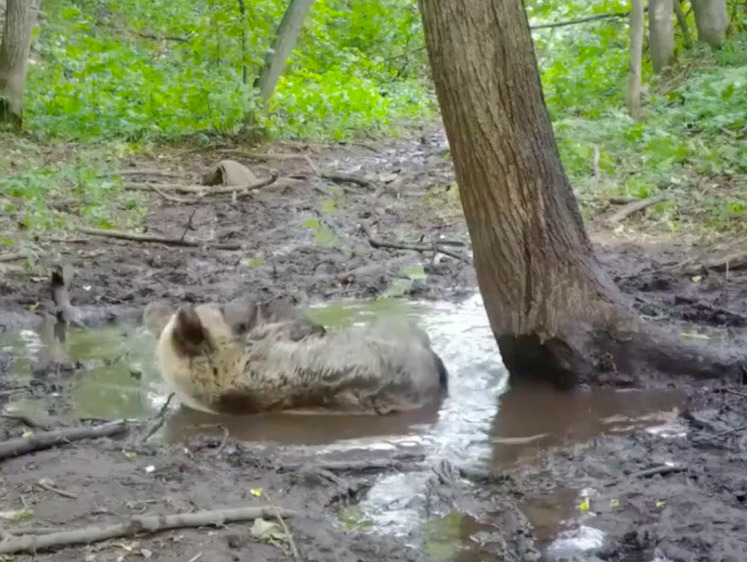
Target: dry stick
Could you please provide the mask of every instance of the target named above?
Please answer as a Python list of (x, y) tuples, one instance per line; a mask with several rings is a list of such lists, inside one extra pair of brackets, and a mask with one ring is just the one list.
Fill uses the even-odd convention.
[(530, 29), (534, 30), (539, 29), (555, 28), (575, 25), (583, 23), (607, 19), (622, 18), (628, 17), (630, 11), (616, 13), (600, 14), (571, 20), (535, 25), (531, 25)]
[(24, 535), (8, 538), (0, 544), (0, 554), (27, 552), (33, 553), (50, 548), (78, 544), (88, 544), (119, 537), (131, 536), (141, 531), (153, 533), (166, 530), (189, 527), (200, 527), (209, 525), (220, 526), (226, 523), (267, 517), (275, 515), (275, 508), (283, 517), (291, 517), (299, 515), (296, 511), (268, 506), (252, 507), (234, 508), (169, 515), (134, 516), (125, 522), (101, 527), (91, 526), (73, 530), (62, 531), (39, 535)]
[(442, 247), (437, 244), (429, 245), (414, 245), (390, 243), (383, 242), (369, 237), (368, 240), (369, 244), (374, 248), (383, 248), (409, 250), (421, 252), (427, 252), (429, 251), (438, 252), (454, 258), (467, 264), (471, 263), (469, 259), (456, 253)]
[(613, 215), (607, 220), (611, 223), (617, 223), (623, 220), (632, 214), (644, 209), (650, 206), (666, 200), (669, 197), (665, 194), (659, 194), (659, 195), (651, 197), (628, 204)]
[(40, 481), (35, 483), (38, 487), (44, 490), (52, 492), (64, 497), (72, 499), (77, 499), (77, 495), (73, 493), (56, 487), (44, 482)]
[(363, 178), (347, 174), (339, 174), (323, 173), (319, 177), (337, 183), (352, 183), (370, 190), (376, 189), (374, 183)]
[(0, 442), (0, 460), (25, 454), (49, 448), (59, 444), (90, 438), (97, 438), (122, 433), (127, 430), (127, 425), (124, 419), (92, 427), (77, 427), (65, 428), (37, 434), (28, 437), (12, 439)]
[[(277, 507), (278, 506), (272, 505), (277, 519), (284, 531), (288, 540), (289, 545), (293, 556), (296, 561), (300, 561), (301, 560), (299, 552), (296, 545), (292, 534), (280, 512)], [(272, 501), (269, 496), (265, 491), (268, 501)]]
[(171, 392), (167, 398), (167, 399), (159, 411), (151, 420), (156, 420), (156, 421), (143, 437), (140, 443), (145, 443), (152, 436), (164, 425), (166, 418), (166, 413), (172, 400), (176, 393)]
[(168, 194), (164, 192), (155, 185), (152, 185), (151, 187), (153, 191), (154, 191), (166, 200), (179, 203), (189, 204), (193, 204), (198, 202), (204, 197), (201, 195), (199, 195), (194, 198), (190, 199)]
[(190, 194), (197, 194), (203, 196), (237, 193), (241, 196), (241, 192), (256, 190), (270, 185), (276, 181), (279, 176), (277, 171), (273, 171), (270, 177), (249, 184), (234, 186), (218, 186), (190, 185), (166, 183), (126, 183), (123, 187), (127, 190), (154, 191), (154, 186), (163, 191), (171, 191)]
[(91, 235), (131, 241), (147, 243), (159, 243), (167, 245), (186, 247), (199, 247), (204, 246), (215, 249), (226, 250), (241, 250), (241, 244), (225, 244), (168, 238), (138, 233), (131, 233), (120, 231), (79, 227), (77, 230), (82, 233)]

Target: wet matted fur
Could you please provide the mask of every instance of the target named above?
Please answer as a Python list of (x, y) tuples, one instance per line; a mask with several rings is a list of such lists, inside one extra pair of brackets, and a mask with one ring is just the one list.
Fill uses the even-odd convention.
[(258, 323), (246, 330), (237, 329), (236, 313), (216, 304), (183, 305), (169, 317), (158, 333), (157, 354), (161, 375), (185, 405), (208, 412), (242, 414), (276, 411), (318, 411), (353, 413), (384, 414), (415, 409), (440, 402), (447, 392), (447, 372), (441, 360), (432, 349), (427, 334), (408, 320), (386, 320), (336, 333), (320, 333), (310, 320), (269, 319)]

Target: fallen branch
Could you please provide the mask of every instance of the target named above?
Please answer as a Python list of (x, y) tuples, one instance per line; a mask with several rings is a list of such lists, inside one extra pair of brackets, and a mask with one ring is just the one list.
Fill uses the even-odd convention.
[(666, 194), (659, 194), (659, 195), (635, 201), (626, 205), (608, 219), (609, 223), (617, 223), (623, 220), (629, 216), (652, 205), (665, 201), (669, 196)]
[(422, 252), (437, 252), (454, 258), (467, 264), (470, 264), (470, 260), (467, 258), (455, 252), (453, 252), (444, 248), (438, 244), (428, 245), (413, 245), (394, 243), (389, 243), (377, 240), (369, 236), (368, 241), (372, 248), (383, 248), (407, 250)]
[(734, 254), (712, 259), (683, 269), (681, 273), (688, 275), (694, 275), (700, 272), (704, 269), (707, 270), (726, 271), (737, 270), (747, 268), (747, 252), (739, 252)]
[(126, 183), (124, 186), (125, 190), (154, 191), (158, 189), (162, 191), (168, 191), (205, 196), (238, 193), (240, 197), (243, 192), (250, 192), (270, 185), (276, 181), (279, 176), (277, 171), (273, 171), (269, 177), (249, 184), (233, 186), (215, 186), (162, 183), (155, 184), (151, 183)]
[(204, 246), (221, 250), (241, 250), (240, 244), (223, 244), (162, 237), (137, 233), (130, 233), (121, 231), (80, 227), (77, 230), (82, 233), (91, 235), (131, 241), (147, 243), (159, 243), (167, 245), (186, 247), (199, 247)]
[(7, 554), (25, 552), (33, 553), (51, 548), (79, 544), (88, 544), (120, 537), (132, 536), (140, 532), (154, 533), (166, 530), (189, 527), (220, 526), (230, 522), (243, 521), (280, 515), (287, 518), (299, 515), (296, 511), (268, 506), (225, 509), (168, 515), (134, 516), (124, 522), (106, 526), (91, 526), (73, 530), (61, 531), (38, 535), (24, 535), (8, 538), (0, 543), (0, 554)]
[(322, 173), (320, 177), (338, 184), (349, 183), (355, 184), (367, 189), (372, 190), (376, 189), (374, 183), (369, 180), (352, 175), (344, 174), (338, 174)]
[[(654, 467), (635, 472), (627, 476), (626, 479), (631, 479), (648, 478), (657, 475), (666, 475), (672, 473), (682, 472), (686, 470), (686, 467), (678, 465), (660, 465)], [(614, 486), (623, 480), (623, 478), (618, 478), (605, 484), (606, 487)]]
[(77, 427), (65, 428), (37, 434), (27, 437), (12, 439), (0, 443), (0, 460), (22, 455), (53, 447), (58, 444), (85, 439), (115, 435), (127, 431), (127, 425), (124, 419), (92, 427)]
[(25, 258), (26, 254), (19, 252), (11, 253), (0, 255), (0, 263), (5, 262), (17, 261)]
[(105, 177), (110, 177), (134, 175), (143, 175), (155, 177), (164, 177), (177, 178), (182, 177), (182, 174), (156, 169), (144, 169), (135, 168), (129, 169), (117, 170), (113, 172), (100, 174), (98, 177), (102, 178)]
[(71, 499), (77, 499), (77, 495), (73, 493), (56, 487), (49, 483), (43, 480), (35, 483), (38, 487), (42, 489), (59, 495)]

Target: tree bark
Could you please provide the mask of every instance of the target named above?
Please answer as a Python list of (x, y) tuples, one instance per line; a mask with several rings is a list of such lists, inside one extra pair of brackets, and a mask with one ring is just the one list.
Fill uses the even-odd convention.
[(673, 0), (650, 0), (649, 7), (649, 46), (654, 72), (658, 74), (672, 63), (674, 56), (674, 34), (673, 17), (674, 11)]
[(694, 13), (698, 35), (698, 39), (707, 43), (714, 48), (720, 48), (724, 43), (729, 23), (726, 0), (692, 0), (692, 5)]
[(266, 107), (284, 69), (286, 61), (296, 43), (304, 21), (312, 5), (315, 0), (290, 0), (287, 8), (278, 27), (276, 35), (271, 48), (267, 55), (265, 63), (255, 85), (258, 89), (263, 103)]
[[(513, 378), (541, 377), (566, 387), (581, 380), (594, 381), (599, 373), (619, 370), (635, 377), (644, 368), (676, 369), (683, 374), (718, 375), (721, 362), (702, 360), (704, 350), (680, 347), (678, 338), (643, 330), (639, 320), (593, 254), (577, 204), (561, 162), (543, 95), (528, 22), (521, 0), (420, 0), (428, 55), (474, 252), (474, 264), (486, 311), (505, 364)], [(737, 369), (736, 359), (728, 364)]]
[(36, 20), (37, 2), (32, 0), (7, 0), (4, 29), (0, 46), (0, 124), (5, 124), (16, 130), (20, 130), (22, 126), (22, 101), (28, 65), (28, 61), (34, 25)]
[(630, 116), (635, 120), (639, 120), (641, 116), (641, 99), (642, 57), (644, 26), (644, 9), (642, 0), (631, 0), (631, 7), (629, 27), (630, 27), (630, 49), (628, 79), (627, 104)]

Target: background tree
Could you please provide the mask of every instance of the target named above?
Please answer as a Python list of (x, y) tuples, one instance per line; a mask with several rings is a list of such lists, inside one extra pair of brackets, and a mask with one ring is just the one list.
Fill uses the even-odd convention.
[(726, 0), (692, 0), (692, 4), (696, 25), (698, 35), (698, 39), (707, 43), (714, 48), (720, 48), (724, 42), (729, 23)]
[(674, 11), (673, 0), (650, 0), (649, 5), (649, 46), (654, 72), (659, 73), (661, 72), (672, 63), (674, 56), (674, 34), (673, 19)]
[(255, 84), (263, 104), (266, 107), (282, 73), (287, 59), (296, 43), (304, 22), (315, 0), (291, 0), (281, 20), (271, 47), (267, 54), (265, 63)]
[(644, 24), (644, 9), (642, 0), (631, 0), (630, 26), (630, 53), (628, 78), (627, 105), (629, 113), (633, 119), (638, 120), (641, 115), (641, 98), (642, 62)]
[[(593, 380), (600, 371), (618, 368), (633, 374), (642, 366), (680, 373), (724, 375), (724, 366), (700, 347), (685, 348), (684, 343), (642, 325), (595, 257), (558, 152), (542, 92), (529, 26), (521, 0), (420, 0), (428, 54), (474, 252), (474, 265), (487, 313), (505, 364), (514, 378), (539, 376), (567, 386), (580, 379)], [(736, 360), (728, 365), (738, 371)]]
[(0, 124), (5, 124), (17, 130), (22, 129), (22, 101), (26, 79), (31, 42), (38, 6), (36, 0), (7, 0), (4, 28), (0, 48)]

